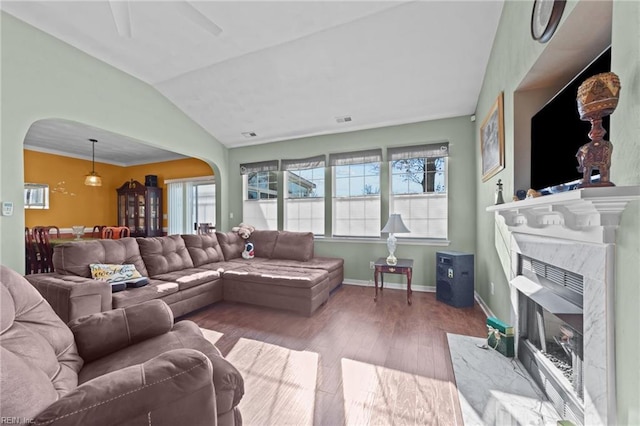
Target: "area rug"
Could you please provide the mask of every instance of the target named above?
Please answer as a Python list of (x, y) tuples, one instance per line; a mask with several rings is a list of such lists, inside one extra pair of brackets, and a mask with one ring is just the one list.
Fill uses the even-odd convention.
[(486, 343), (486, 339), (447, 333), (447, 337), (465, 426), (480, 425), (556, 425), (560, 417), (529, 374), (518, 360), (505, 357), (495, 350), (480, 348)]

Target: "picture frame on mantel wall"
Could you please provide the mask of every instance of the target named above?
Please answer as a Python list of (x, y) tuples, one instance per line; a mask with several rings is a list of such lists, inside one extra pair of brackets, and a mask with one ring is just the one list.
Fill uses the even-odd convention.
[(485, 182), (505, 168), (504, 126), (503, 93), (501, 92), (483, 122), (480, 128), (481, 151), (482, 163), (482, 181)]

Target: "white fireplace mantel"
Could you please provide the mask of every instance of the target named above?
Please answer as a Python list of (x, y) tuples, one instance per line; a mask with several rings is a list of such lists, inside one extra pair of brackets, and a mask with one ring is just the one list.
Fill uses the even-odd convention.
[(615, 253), (616, 231), (620, 224), (623, 212), (629, 203), (640, 199), (640, 186), (619, 187), (591, 187), (491, 206), (485, 209), (495, 215), (495, 242), (497, 253), (506, 276), (510, 283), (511, 321), (514, 325), (516, 336), (520, 335), (520, 317), (518, 279), (520, 272), (520, 257), (525, 256), (581, 275), (584, 279), (583, 311), (584, 327), (584, 424), (595, 425), (616, 424), (614, 323)]
[(495, 212), (502, 216), (510, 232), (531, 234), (584, 242), (597, 243), (615, 243), (615, 232), (619, 224), (622, 213), (629, 202), (640, 199), (640, 186), (626, 186), (624, 187), (595, 187), (585, 188), (491, 206), (485, 208), (489, 212)]

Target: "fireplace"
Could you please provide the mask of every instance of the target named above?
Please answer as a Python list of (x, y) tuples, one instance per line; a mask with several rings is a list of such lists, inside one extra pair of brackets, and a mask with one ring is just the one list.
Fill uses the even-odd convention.
[(640, 199), (640, 186), (629, 187), (587, 188), (488, 207), (487, 211), (496, 213), (495, 246), (505, 275), (510, 285), (511, 322), (514, 326), (517, 356), (529, 369), (551, 401), (557, 402), (557, 410), (562, 418), (589, 425), (616, 424), (614, 319), (615, 259), (616, 230), (622, 213), (629, 201)]
[(584, 424), (584, 370), (583, 305), (584, 278), (580, 275), (519, 254), (518, 276), (510, 282), (518, 291), (519, 331), (518, 358), (552, 403), (562, 418), (570, 420), (575, 424)]

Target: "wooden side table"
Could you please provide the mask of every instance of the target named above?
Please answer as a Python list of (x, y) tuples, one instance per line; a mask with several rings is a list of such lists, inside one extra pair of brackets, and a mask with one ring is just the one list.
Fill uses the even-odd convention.
[(407, 302), (410, 306), (412, 303), (412, 295), (411, 284), (413, 264), (413, 259), (398, 259), (396, 265), (388, 265), (385, 258), (380, 258), (374, 262), (375, 273), (374, 271), (375, 292), (374, 301), (377, 301), (378, 289), (378, 277), (380, 274), (381, 282), (380, 291), (383, 291), (384, 281), (384, 273), (402, 274), (407, 276)]

